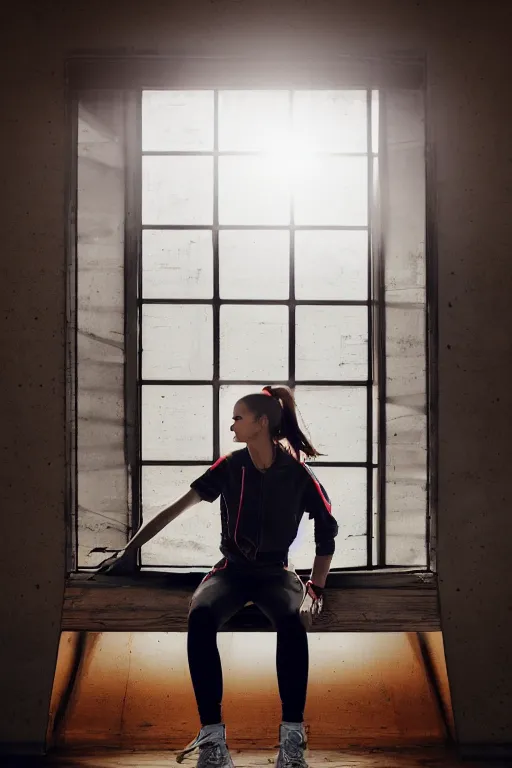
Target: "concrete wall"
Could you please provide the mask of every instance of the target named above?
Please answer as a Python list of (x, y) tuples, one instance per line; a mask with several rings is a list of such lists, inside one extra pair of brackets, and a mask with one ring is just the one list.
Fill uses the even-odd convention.
[(511, 101), (506, 95), (512, 71), (507, 4), (498, 3), (414, 2), (407, 0), (198, 0), (194, 3), (130, 2), (35, 1), (13, 4), (4, 15), (4, 60), (0, 72), (2, 100), (2, 279), (0, 286), (2, 373), (2, 515), (4, 546), (1, 559), (3, 612), (0, 646), (1, 742), (36, 750), (43, 742), (58, 640), (64, 573), (65, 430), (64, 327), (65, 316), (64, 197), (66, 151), (64, 59), (72, 50), (202, 54), (322, 54), (352, 52), (375, 54), (407, 50), (427, 52), (429, 68), (428, 117), (437, 157), (437, 218), (439, 257), (440, 387), (439, 564), (445, 644), (459, 739), (464, 743), (512, 743), (512, 616), (509, 580), (510, 500), (508, 427), (512, 414), (509, 314), (512, 274), (509, 248), (512, 243), (510, 136)]

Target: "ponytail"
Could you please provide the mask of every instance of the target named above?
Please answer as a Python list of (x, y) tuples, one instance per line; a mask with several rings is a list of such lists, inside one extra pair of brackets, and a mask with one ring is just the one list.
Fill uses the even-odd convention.
[(279, 442), (286, 440), (297, 460), (300, 460), (301, 452), (310, 458), (314, 458), (321, 455), (304, 434), (299, 425), (297, 417), (297, 409), (295, 400), (292, 392), (290, 388), (286, 386), (280, 386), (276, 387), (266, 386), (262, 389), (262, 394), (269, 395), (280, 404), (281, 412), (280, 423), (276, 425), (273, 430), (271, 425), (271, 437)]

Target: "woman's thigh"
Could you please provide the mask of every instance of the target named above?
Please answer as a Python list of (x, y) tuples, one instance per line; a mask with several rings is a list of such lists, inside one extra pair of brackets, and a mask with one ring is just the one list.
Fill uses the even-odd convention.
[(238, 578), (227, 568), (215, 568), (205, 577), (192, 596), (190, 603), (189, 618), (192, 613), (206, 615), (214, 618), (216, 623), (219, 628), (230, 618), (241, 609), (250, 598), (247, 595), (247, 588), (243, 581)]
[(282, 619), (286, 618), (298, 612), (304, 596), (304, 585), (295, 572), (283, 568), (282, 572), (271, 577), (258, 579), (251, 592), (251, 599), (270, 620), (274, 625)]

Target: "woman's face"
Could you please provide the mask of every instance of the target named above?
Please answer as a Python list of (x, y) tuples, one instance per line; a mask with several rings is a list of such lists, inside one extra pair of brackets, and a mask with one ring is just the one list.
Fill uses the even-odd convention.
[(248, 443), (254, 441), (266, 431), (268, 432), (268, 419), (265, 415), (257, 419), (254, 413), (249, 410), (243, 401), (238, 401), (235, 405), (233, 411), (233, 423), (230, 428), (234, 435), (234, 442)]

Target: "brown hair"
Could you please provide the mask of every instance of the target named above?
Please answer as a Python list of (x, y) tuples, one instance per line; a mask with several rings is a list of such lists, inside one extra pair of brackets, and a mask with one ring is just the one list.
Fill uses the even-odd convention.
[(307, 457), (313, 458), (321, 455), (304, 434), (299, 425), (297, 418), (297, 409), (295, 400), (291, 389), (286, 386), (273, 387), (268, 384), (260, 393), (250, 394), (240, 399), (257, 418), (266, 415), (268, 419), (270, 435), (275, 442), (286, 441), (291, 448), (296, 458), (300, 461), (300, 454), (304, 453)]

